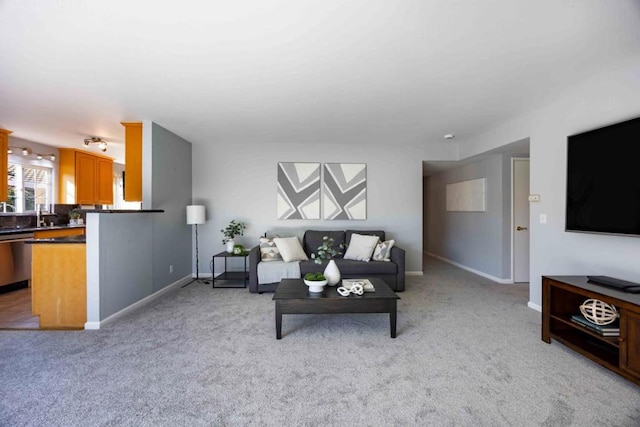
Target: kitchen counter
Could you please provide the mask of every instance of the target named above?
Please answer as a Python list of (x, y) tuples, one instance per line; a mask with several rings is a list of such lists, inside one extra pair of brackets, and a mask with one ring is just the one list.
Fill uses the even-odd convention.
[(25, 243), (30, 244), (63, 244), (67, 243), (76, 244), (86, 244), (86, 235), (73, 235), (71, 236), (63, 236), (59, 237), (47, 238), (31, 239), (25, 240)]
[(0, 236), (9, 236), (13, 234), (32, 233), (38, 231), (61, 230), (71, 229), (76, 228), (85, 228), (85, 225), (58, 225), (54, 226), (30, 227), (0, 229)]

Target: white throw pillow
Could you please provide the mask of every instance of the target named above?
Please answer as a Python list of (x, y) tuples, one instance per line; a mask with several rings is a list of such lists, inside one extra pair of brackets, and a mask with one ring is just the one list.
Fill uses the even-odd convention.
[(371, 258), (373, 252), (379, 240), (379, 236), (373, 236), (356, 234), (352, 234), (349, 245), (343, 259), (346, 259), (364, 261), (368, 262)]
[(265, 237), (262, 237), (259, 239), (260, 243), (261, 261), (267, 262), (274, 261), (281, 261), (282, 258), (278, 249), (273, 240)]
[(372, 259), (376, 261), (390, 261), (391, 249), (395, 243), (395, 240), (391, 239), (393, 240), (388, 240), (377, 244), (373, 254)]
[(278, 249), (282, 258), (285, 262), (309, 260), (303, 249), (298, 238), (295, 236), (292, 237), (284, 238), (274, 238), (273, 241)]

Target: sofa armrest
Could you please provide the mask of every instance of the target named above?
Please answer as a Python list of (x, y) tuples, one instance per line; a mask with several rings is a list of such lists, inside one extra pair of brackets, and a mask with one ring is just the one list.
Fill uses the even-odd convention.
[(260, 261), (261, 263), (261, 256), (260, 249), (259, 245), (250, 250), (249, 255), (249, 289), (250, 293), (258, 293), (258, 283), (257, 266)]
[(397, 246), (391, 247), (390, 260), (396, 264), (398, 269), (397, 276), (397, 281), (396, 285), (397, 287), (396, 291), (404, 291), (405, 287), (405, 250)]

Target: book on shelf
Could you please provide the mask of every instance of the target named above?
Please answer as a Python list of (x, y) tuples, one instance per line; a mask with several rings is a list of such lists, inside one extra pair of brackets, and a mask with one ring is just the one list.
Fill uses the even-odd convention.
[(343, 287), (350, 290), (352, 285), (356, 283), (361, 284), (363, 287), (364, 292), (375, 292), (375, 289), (372, 283), (367, 279), (343, 279), (342, 282), (342, 287)]
[(581, 314), (571, 315), (571, 320), (575, 323), (579, 324), (601, 335), (606, 336), (619, 336), (620, 332), (619, 325), (617, 321), (611, 324), (605, 325), (600, 325), (593, 323), (588, 320)]

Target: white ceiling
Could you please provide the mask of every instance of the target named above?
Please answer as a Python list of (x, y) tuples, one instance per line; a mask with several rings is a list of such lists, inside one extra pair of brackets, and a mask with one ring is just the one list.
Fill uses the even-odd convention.
[(110, 142), (109, 153), (122, 161), (124, 131), (120, 121), (152, 120), (196, 144), (220, 142), (379, 143), (409, 144), (441, 142), (444, 133), (455, 133), (459, 144), (469, 143), (475, 134), (523, 112), (547, 103), (565, 86), (640, 53), (640, 0), (296, 0), (154, 1), (0, 0), (0, 127), (13, 130), (16, 137), (55, 146), (79, 147), (85, 136), (99, 136)]

